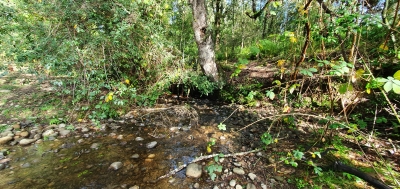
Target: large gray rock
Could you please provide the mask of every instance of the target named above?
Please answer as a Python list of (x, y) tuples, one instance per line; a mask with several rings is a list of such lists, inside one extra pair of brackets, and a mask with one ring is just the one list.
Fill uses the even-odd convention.
[(199, 178), (201, 176), (202, 172), (202, 166), (198, 164), (194, 163), (192, 163), (188, 165), (186, 171), (186, 176), (188, 177), (195, 178)]

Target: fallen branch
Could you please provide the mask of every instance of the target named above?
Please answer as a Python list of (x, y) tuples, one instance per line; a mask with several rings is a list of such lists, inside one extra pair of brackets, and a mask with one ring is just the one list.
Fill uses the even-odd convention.
[[(189, 165), (189, 164), (198, 162), (204, 160), (216, 157), (216, 156), (220, 156), (222, 154), (213, 154), (205, 156), (201, 156), (199, 157), (194, 159), (194, 160), (187, 164), (182, 165), (175, 169), (169, 172), (169, 173), (159, 177), (155, 180), (151, 182), (157, 182), (162, 179), (169, 177), (175, 174), (183, 169)], [(258, 152), (262, 149), (256, 149), (250, 151), (237, 153), (229, 154), (224, 154), (223, 157), (228, 157), (241, 156), (246, 155), (250, 153)]]

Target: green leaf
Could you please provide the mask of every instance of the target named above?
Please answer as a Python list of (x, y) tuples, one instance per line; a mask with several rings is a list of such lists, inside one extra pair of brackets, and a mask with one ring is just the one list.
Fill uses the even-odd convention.
[(297, 159), (302, 159), (302, 158), (304, 155), (304, 153), (298, 150), (294, 150), (293, 152), (293, 156)]
[(395, 82), (392, 86), (393, 92), (397, 94), (400, 94), (400, 85), (397, 85)]
[(379, 77), (375, 79), (376, 81), (377, 82), (384, 83), (388, 81), (388, 79)]
[(294, 161), (291, 161), (290, 163), (293, 167), (297, 167), (298, 165), (298, 163)]
[(309, 68), (309, 71), (313, 72), (317, 72), (317, 69), (315, 68)]
[(385, 83), (387, 84), (384, 85), (384, 89), (386, 92), (390, 92), (388, 91), (392, 90), (393, 86), (392, 88), (392, 83), (393, 82), (389, 81)]
[(398, 70), (393, 76), (396, 80), (400, 80), (400, 70)]
[(226, 125), (222, 123), (221, 122), (218, 126), (219, 131), (220, 130), (224, 130), (225, 132), (226, 128)]
[(353, 86), (350, 84), (346, 83), (339, 86), (339, 92), (340, 94), (344, 94), (348, 91), (352, 91), (353, 90)]

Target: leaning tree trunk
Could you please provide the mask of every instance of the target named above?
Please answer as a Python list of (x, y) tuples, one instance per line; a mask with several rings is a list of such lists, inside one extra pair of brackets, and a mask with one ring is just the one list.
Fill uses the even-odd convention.
[(202, 68), (205, 75), (209, 76), (213, 81), (219, 81), (217, 66), (216, 66), (214, 49), (212, 37), (212, 31), (208, 29), (207, 20), (207, 11), (206, 7), (205, 0), (189, 0), (189, 4), (191, 4), (193, 15), (193, 27), (195, 39), (198, 49), (199, 62)]

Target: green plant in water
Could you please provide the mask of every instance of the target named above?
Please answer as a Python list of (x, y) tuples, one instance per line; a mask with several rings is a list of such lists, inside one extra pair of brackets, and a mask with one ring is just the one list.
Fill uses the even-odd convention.
[(10, 125), (1, 125), (0, 128), (0, 133), (4, 132), (9, 126)]
[(87, 174), (88, 174), (92, 173), (87, 170), (85, 170), (81, 172), (78, 174), (78, 177), (80, 177)]
[(219, 123), (218, 128), (220, 130), (221, 130), (225, 131), (226, 129), (226, 124), (222, 123)]
[(60, 163), (64, 163), (70, 161), (71, 159), (69, 156), (68, 158), (64, 158), (59, 161)]
[(218, 161), (220, 157), (224, 157), (224, 154), (219, 154), (219, 155), (214, 157), (214, 159), (215, 163), (211, 163), (210, 165), (206, 166), (206, 170), (212, 180), (214, 181), (216, 177), (217, 176), (215, 172), (222, 172), (222, 166), (217, 164)]
[(71, 131), (75, 130), (75, 127), (73, 125), (70, 125), (66, 126), (67, 131), (68, 130), (72, 130)]
[(56, 125), (62, 122), (57, 118), (51, 118), (49, 121), (49, 125)]

